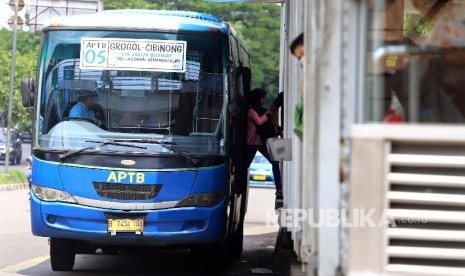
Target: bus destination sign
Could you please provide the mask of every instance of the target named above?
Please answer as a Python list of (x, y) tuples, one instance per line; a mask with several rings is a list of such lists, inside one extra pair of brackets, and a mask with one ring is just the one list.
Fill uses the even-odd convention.
[(125, 70), (138, 71), (175, 72), (184, 73), (186, 70), (186, 41), (164, 40), (119, 39), (111, 38), (81, 38), (80, 69)]

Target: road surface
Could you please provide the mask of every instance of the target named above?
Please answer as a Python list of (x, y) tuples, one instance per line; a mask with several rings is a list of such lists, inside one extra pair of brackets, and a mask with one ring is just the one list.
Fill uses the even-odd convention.
[[(46, 238), (34, 237), (30, 232), (28, 190), (17, 190), (0, 192), (0, 216), (1, 220), (0, 235), (0, 276), (23, 275), (33, 276), (62, 275), (71, 275), (64, 272), (52, 272), (50, 267), (48, 242)], [(240, 260), (226, 262), (224, 266), (223, 275), (254, 275), (251, 271), (258, 272), (268, 272), (260, 269), (272, 269), (272, 265), (277, 226), (273, 225), (267, 225), (266, 220), (275, 221), (274, 210), (274, 190), (263, 188), (251, 188), (248, 212), (246, 216), (245, 227), (244, 254)], [(114, 275), (195, 275), (194, 264), (188, 252), (179, 250), (169, 250), (143, 254), (132, 254), (104, 255), (99, 251), (94, 255), (77, 255), (73, 276)], [(271, 273), (260, 275), (275, 275)]]

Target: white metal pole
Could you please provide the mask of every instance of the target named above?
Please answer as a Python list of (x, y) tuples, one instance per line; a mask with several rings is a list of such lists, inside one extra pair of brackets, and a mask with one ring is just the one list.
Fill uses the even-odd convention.
[(10, 157), (11, 136), (12, 118), (12, 108), (13, 104), (14, 84), (15, 69), (16, 49), (17, 26), (18, 12), (18, 1), (20, 0), (15, 0), (14, 20), (13, 25), (13, 34), (12, 57), (11, 62), (10, 81), (9, 100), (7, 120), (7, 131), (6, 146), (5, 153), (6, 151), (5, 162), (5, 173), (8, 173)]
[(278, 93), (284, 91), (284, 84), (285, 56), (287, 48), (286, 31), (286, 4), (282, 2), (281, 7), (281, 12), (280, 33), (280, 59), (279, 68), (280, 66), (279, 75), (279, 89)]

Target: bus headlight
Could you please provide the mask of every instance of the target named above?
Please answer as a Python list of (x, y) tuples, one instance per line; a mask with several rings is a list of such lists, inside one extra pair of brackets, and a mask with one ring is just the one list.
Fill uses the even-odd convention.
[(56, 189), (34, 185), (32, 185), (32, 192), (40, 199), (44, 201), (48, 201), (51, 202), (55, 201), (73, 203), (77, 203), (77, 201), (71, 195), (64, 191)]
[(224, 195), (222, 192), (212, 192), (210, 193), (194, 194), (187, 197), (181, 200), (176, 206), (179, 207), (209, 207), (213, 206), (217, 204), (223, 199)]

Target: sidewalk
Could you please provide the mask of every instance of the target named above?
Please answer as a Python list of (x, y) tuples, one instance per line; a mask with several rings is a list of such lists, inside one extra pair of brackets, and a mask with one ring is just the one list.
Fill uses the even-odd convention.
[(0, 192), (3, 191), (8, 191), (24, 189), (28, 189), (29, 187), (28, 183), (19, 183), (17, 184), (0, 184)]

